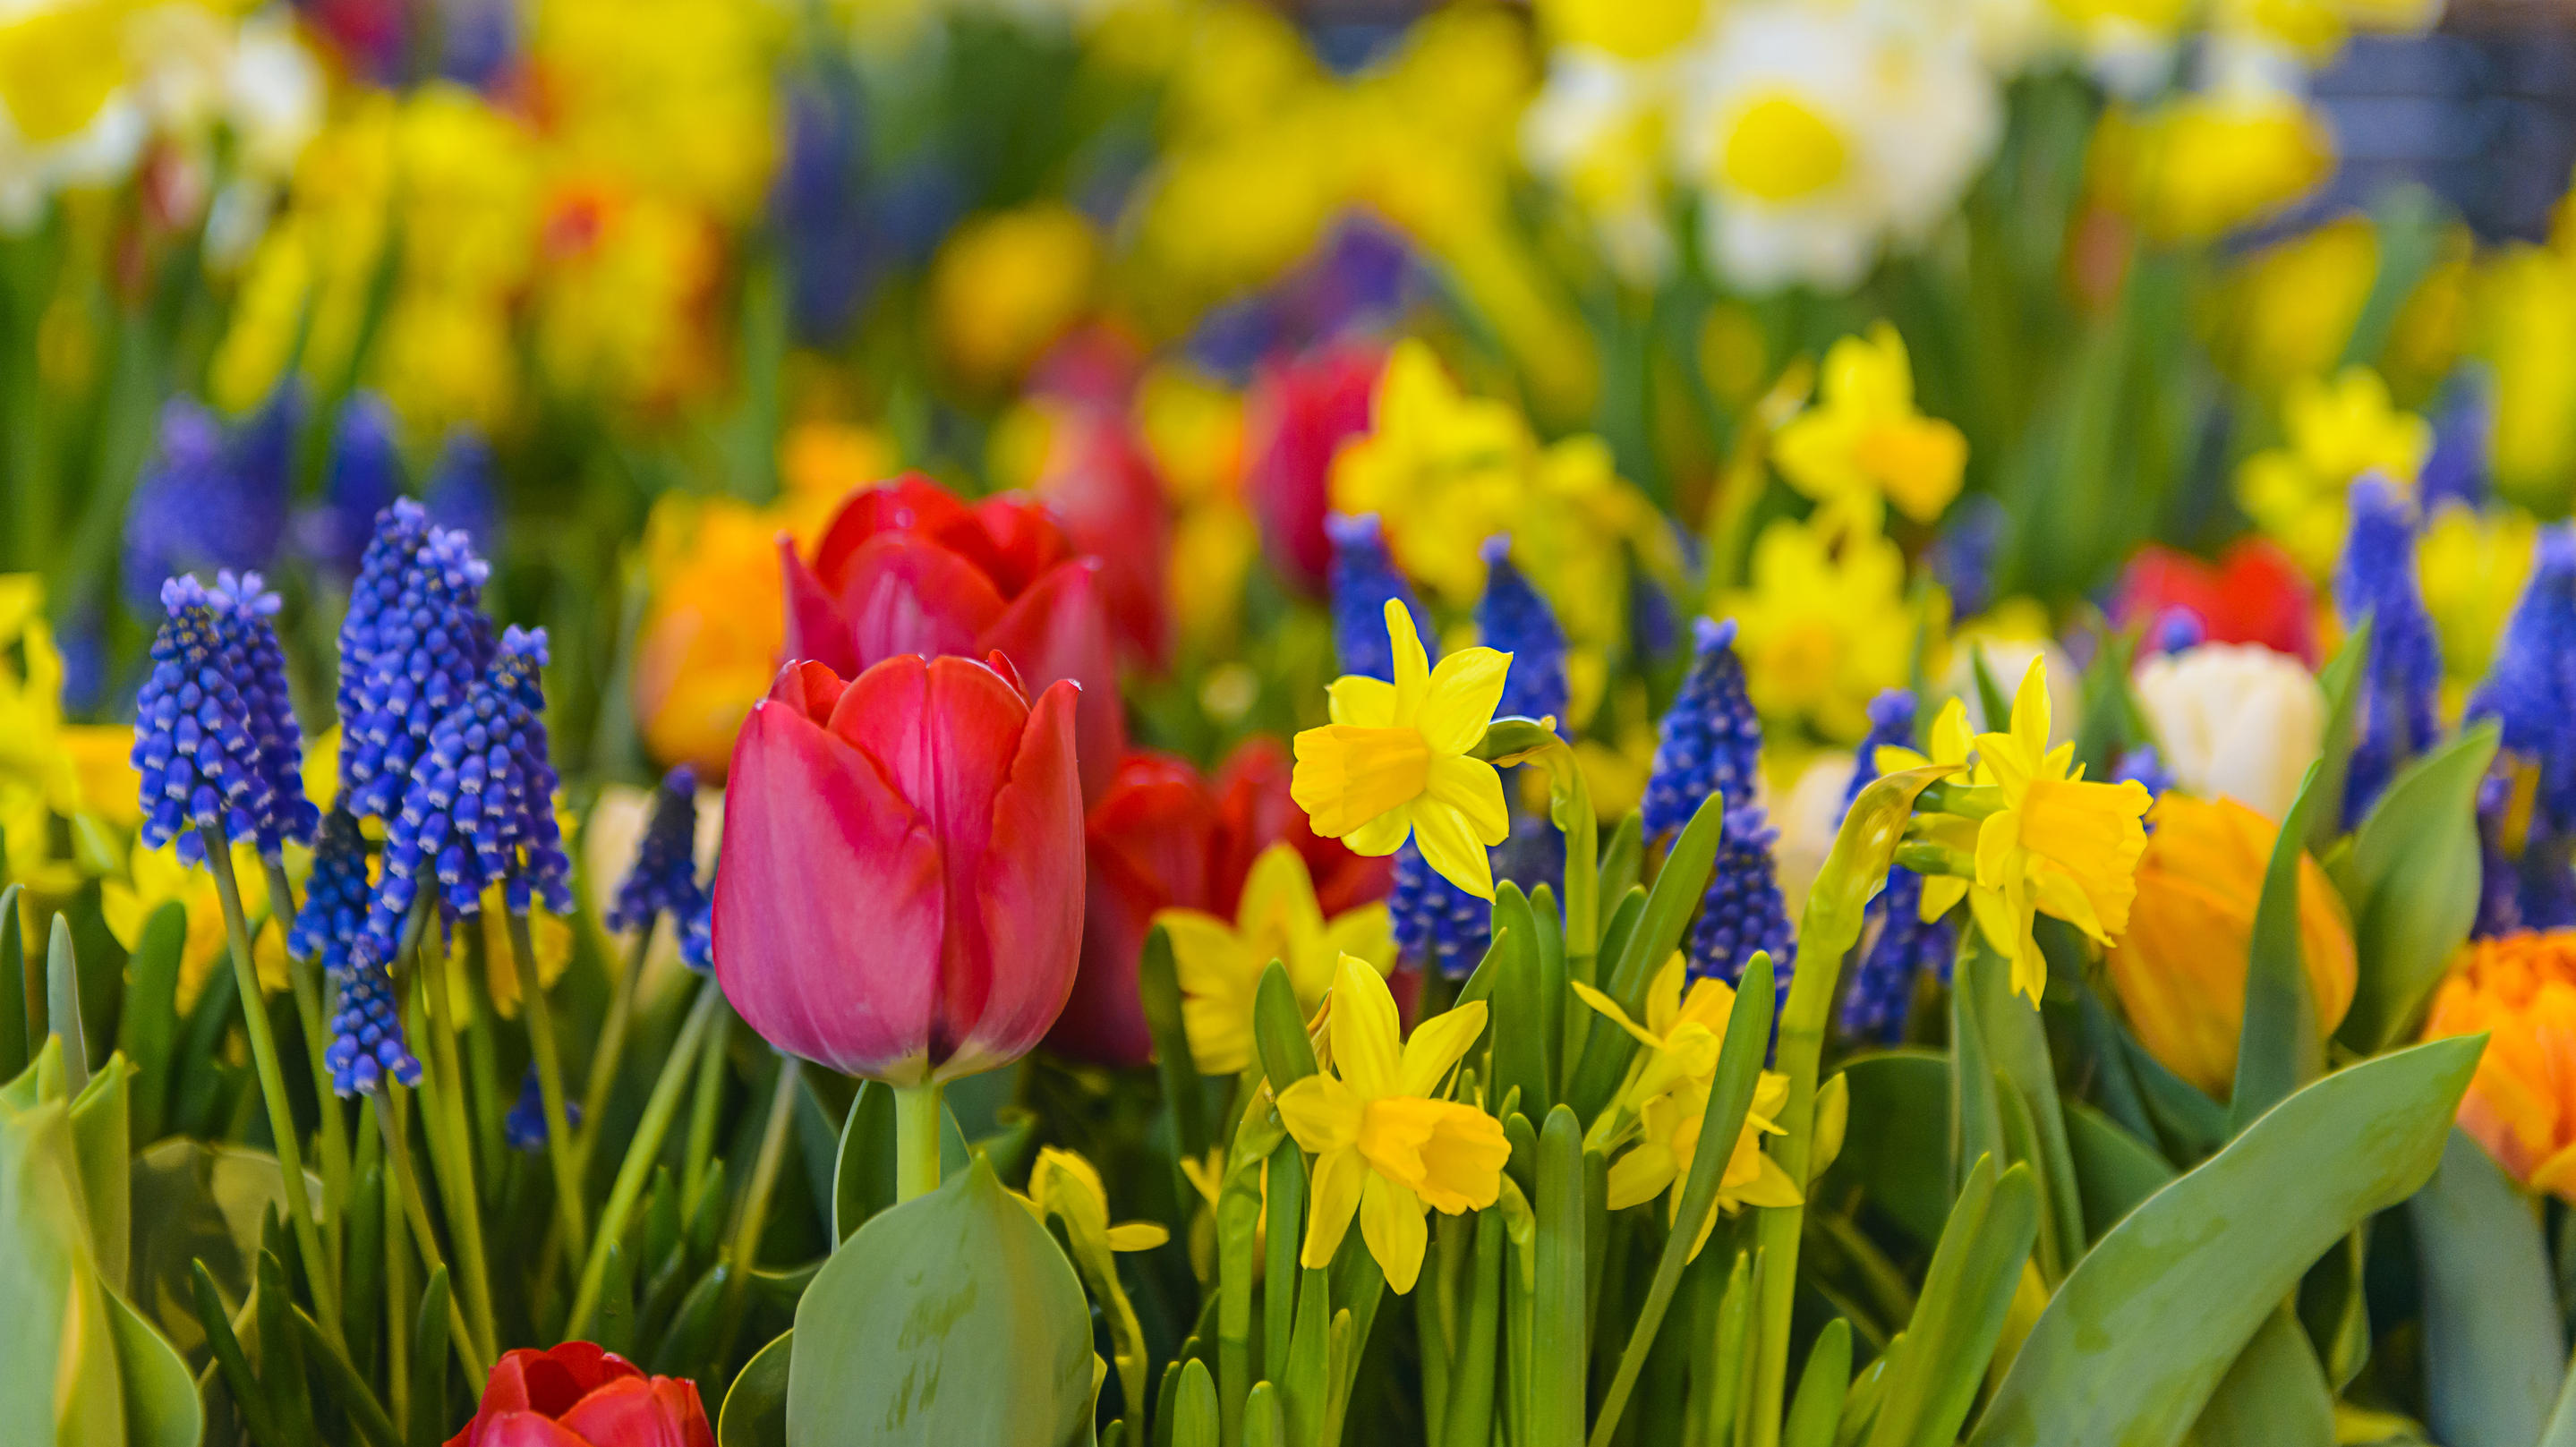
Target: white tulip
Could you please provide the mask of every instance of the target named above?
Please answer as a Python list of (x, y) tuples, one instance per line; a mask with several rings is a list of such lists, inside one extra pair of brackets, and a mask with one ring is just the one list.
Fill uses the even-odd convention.
[(2321, 744), (2325, 715), (2323, 695), (2311, 673), (2296, 660), (2258, 645), (2211, 643), (2147, 660), (2135, 671), (2134, 690), (2156, 736), (2160, 757), (2178, 789), (2203, 798), (2231, 798), (2277, 821), (2286, 815)]

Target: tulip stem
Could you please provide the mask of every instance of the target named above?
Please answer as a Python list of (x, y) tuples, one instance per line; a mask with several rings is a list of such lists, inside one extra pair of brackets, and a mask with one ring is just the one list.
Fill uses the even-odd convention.
[[(312, 960), (288, 952), (290, 979), (319, 1107), (318, 1147), (328, 1209), (322, 1230), (336, 1262), (343, 1243), (340, 1238), (341, 1218), (347, 1207), (352, 1178), (348, 1141), (344, 1133), (345, 1118), (326, 1058), (327, 1036), (321, 989)], [(280, 860), (263, 860), (271, 914), (282, 940), (296, 914), (294, 891)]]
[(897, 1085), (893, 1089), (897, 1134), (897, 1202), (907, 1201), (936, 1189), (941, 1178), (941, 1085), (935, 1079), (912, 1085)]
[(338, 1346), (343, 1342), (336, 1263), (325, 1251), (306, 1178), (283, 1070), (253, 959), (251, 938), (225, 832), (220, 822), (200, 826), (207, 867), (216, 885), (229, 940), (230, 952), (248, 1041), (265, 1102), (287, 1203), (287, 1211), (316, 1299), (319, 1321), (327, 1340)]
[(608, 1246), (620, 1240), (675, 1115), (682, 1090), (699, 1047), (721, 1003), (721, 991), (711, 978), (700, 983), (700, 992), (666, 1057), (630, 1142), (592, 1241), (564, 1332), (566, 1340), (582, 1338), (589, 1329), (603, 1287)]
[(649, 916), (638, 929), (625, 969), (612, 983), (612, 992), (586, 1079), (583, 1120), (576, 1133), (576, 1163), (585, 1180), (630, 1028), (636, 996), (659, 916)]
[(515, 909), (508, 911), (508, 929), (513, 965), (532, 1049), (547, 1132), (547, 1152), (555, 1179), (558, 1209), (568, 1253), (577, 1259), (588, 1256), (581, 1169), (566, 1110), (558, 1048), (545, 988), (536, 963), (527, 913)]

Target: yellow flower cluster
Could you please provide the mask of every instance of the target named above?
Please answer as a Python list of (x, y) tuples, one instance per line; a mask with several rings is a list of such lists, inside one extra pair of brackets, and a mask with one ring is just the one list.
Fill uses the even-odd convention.
[[(133, 738), (130, 729), (66, 723), (61, 706), (63, 663), (43, 614), (42, 583), (33, 575), (0, 575), (0, 852), (0, 879), (27, 884), (32, 892), (59, 896), (77, 886), (82, 877), (115, 868), (114, 849), (104, 842), (108, 828), (131, 828), (139, 819), (138, 779), (127, 758)], [(62, 820), (74, 846), (69, 854), (58, 852), (55, 823)]]
[(2313, 576), (2324, 577), (2339, 552), (2347, 525), (2346, 493), (2365, 472), (2378, 474), (2400, 489), (2411, 491), (2432, 442), (2430, 426), (2421, 418), (2393, 406), (2386, 383), (2368, 368), (2352, 367), (2329, 380), (2294, 380), (2283, 398), (2284, 445), (2248, 457), (2237, 477), (2237, 496), (2247, 512)]

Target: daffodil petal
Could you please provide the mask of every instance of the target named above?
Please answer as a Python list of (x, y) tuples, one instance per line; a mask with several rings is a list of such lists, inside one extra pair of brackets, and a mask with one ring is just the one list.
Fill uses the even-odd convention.
[(1411, 1191), (1372, 1172), (1363, 1185), (1359, 1212), (1364, 1240), (1383, 1271), (1388, 1286), (1399, 1295), (1409, 1293), (1418, 1278), (1427, 1243), (1427, 1230), (1422, 1203)]
[(1299, 1080), (1280, 1093), (1276, 1103), (1281, 1120), (1302, 1148), (1320, 1156), (1351, 1148), (1359, 1137), (1364, 1103), (1345, 1083), (1330, 1076), (1318, 1074)]
[(1430, 807), (1411, 810), (1416, 841), (1427, 863), (1445, 879), (1475, 897), (1490, 901), (1495, 895), (1488, 848), (1475, 838), (1468, 826), (1454, 811)]
[(1396, 1093), (1407, 1096), (1431, 1096), (1449, 1071), (1484, 1032), (1488, 1007), (1479, 1000), (1455, 1008), (1420, 1024), (1402, 1050)]
[(1409, 611), (1399, 599), (1387, 598), (1382, 611), (1389, 630), (1394, 677), (1391, 688), (1396, 721), (1411, 723), (1428, 689), (1429, 661)]
[(1427, 691), (1415, 720), (1435, 754), (1464, 754), (1480, 741), (1500, 702), (1513, 656), (1487, 647), (1467, 647), (1443, 659), (1430, 676)]
[(1371, 820), (1341, 838), (1344, 846), (1357, 854), (1370, 857), (1382, 857), (1392, 854), (1405, 843), (1412, 833), (1413, 823), (1408, 811), (1398, 809)]
[(1361, 1100), (1372, 1100), (1395, 1093), (1401, 1070), (1399, 1016), (1387, 985), (1369, 962), (1346, 956), (1337, 965), (1329, 1025), (1335, 1067), (1341, 1078)]
[(1669, 1147), (1657, 1141), (1649, 1140), (1632, 1149), (1609, 1167), (1607, 1175), (1607, 1205), (1611, 1210), (1623, 1209), (1652, 1200), (1671, 1184), (1678, 1173), (1675, 1158)]
[(1449, 812), (1461, 819), (1477, 840), (1488, 847), (1499, 845), (1509, 836), (1510, 820), (1498, 769), (1483, 760), (1456, 756), (1435, 756), (1429, 763), (1420, 806)]
[(1329, 1267), (1359, 1207), (1364, 1181), (1373, 1178), (1355, 1149), (1340, 1149), (1318, 1156), (1310, 1184), (1308, 1229), (1300, 1253), (1300, 1264), (1310, 1270)]
[(1107, 1233), (1107, 1241), (1112, 1251), (1121, 1253), (1149, 1250), (1159, 1247), (1169, 1239), (1168, 1229), (1155, 1222), (1129, 1222), (1111, 1226)]
[(1332, 723), (1369, 727), (1390, 727), (1396, 723), (1396, 698), (1394, 686), (1386, 681), (1364, 675), (1344, 675), (1327, 686), (1328, 711)]
[(1608, 1018), (1641, 1043), (1650, 1048), (1662, 1048), (1662, 1040), (1631, 1020), (1617, 1003), (1595, 987), (1580, 981), (1568, 981), (1572, 989), (1586, 1005)]

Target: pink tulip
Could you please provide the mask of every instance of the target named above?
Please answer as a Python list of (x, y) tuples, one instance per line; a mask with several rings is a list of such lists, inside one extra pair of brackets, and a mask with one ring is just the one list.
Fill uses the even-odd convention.
[(729, 1002), (758, 1033), (781, 1049), (840, 1071), (909, 1086), (1000, 1067), (1034, 1047), (1062, 1011), (1076, 974), (1084, 914), (1084, 818), (1075, 760), (1076, 685), (1057, 681), (1029, 705), (1009, 661), (904, 655), (881, 660), (847, 683), (820, 662), (790, 663), (747, 721), (735, 745), (725, 803), (725, 846), (715, 886), (713, 936), (716, 972)]

